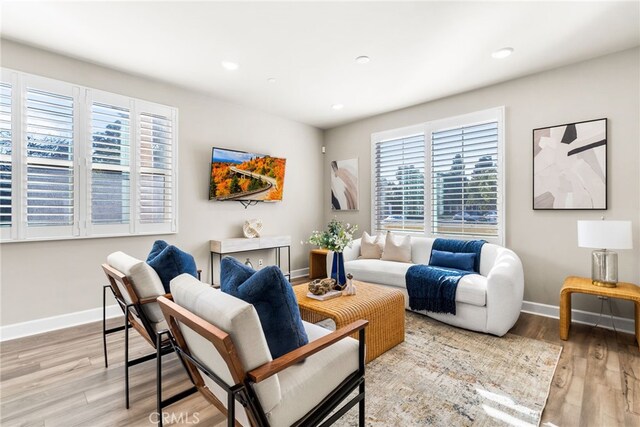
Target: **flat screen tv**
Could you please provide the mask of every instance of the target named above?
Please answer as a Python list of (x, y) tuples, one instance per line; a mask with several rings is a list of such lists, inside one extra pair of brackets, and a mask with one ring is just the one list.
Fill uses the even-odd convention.
[(212, 150), (209, 200), (260, 201), (282, 201), (285, 172), (286, 159), (273, 157), (266, 155), (214, 147)]

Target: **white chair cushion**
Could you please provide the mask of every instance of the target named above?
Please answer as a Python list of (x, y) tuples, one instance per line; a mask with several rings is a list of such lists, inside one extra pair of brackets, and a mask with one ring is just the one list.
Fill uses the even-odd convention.
[[(406, 285), (405, 275), (408, 269), (415, 264), (366, 259), (360, 259), (346, 262), (345, 263), (345, 271), (352, 274), (356, 280), (367, 282), (399, 287), (405, 289)], [(487, 277), (476, 274), (470, 274), (462, 277), (458, 284), (456, 295), (456, 302), (466, 303), (478, 306), (486, 306)]]
[[(358, 340), (348, 337), (307, 358), (303, 363), (294, 365), (279, 373), (280, 384), (282, 392), (282, 399), (279, 405), (266, 413), (271, 426), (278, 427), (290, 426), (316, 406), (333, 390), (352, 373), (358, 370)], [(304, 327), (311, 342), (332, 332), (321, 327), (303, 321)]]
[[(107, 264), (124, 274), (131, 283), (135, 291), (139, 298), (146, 298), (163, 295), (166, 293), (159, 277), (153, 268), (149, 266), (146, 262), (133, 257), (122, 252), (118, 251), (111, 254), (107, 257)], [(161, 310), (157, 303), (152, 303), (143, 305), (143, 309), (147, 317), (151, 322), (156, 323), (164, 320)], [(132, 303), (126, 290), (121, 288), (120, 284), (116, 282), (127, 304)]]
[[(247, 372), (272, 360), (257, 313), (252, 305), (201, 282), (192, 276), (185, 273), (173, 279), (170, 283), (171, 291), (174, 301), (181, 306), (229, 334), (234, 342), (240, 361)], [(187, 327), (181, 326), (181, 330), (192, 353), (201, 362), (229, 384), (233, 384), (230, 372), (220, 355), (208, 341)], [(272, 377), (255, 385), (255, 390), (265, 413), (275, 407), (281, 400), (281, 388), (278, 375)], [(227, 397), (220, 387), (203, 375), (204, 380), (225, 406)]]

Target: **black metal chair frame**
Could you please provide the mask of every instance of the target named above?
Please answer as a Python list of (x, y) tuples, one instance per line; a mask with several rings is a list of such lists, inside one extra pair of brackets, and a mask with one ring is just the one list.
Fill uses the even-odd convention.
[[(308, 413), (292, 425), (292, 427), (327, 427), (334, 423), (355, 405), (359, 404), (359, 427), (365, 427), (365, 328), (358, 330), (359, 342), (359, 369), (348, 377), (335, 389)], [(255, 415), (256, 427), (271, 427), (249, 379), (245, 379), (243, 383), (230, 386), (222, 379), (189, 353), (180, 348), (172, 334), (168, 338), (173, 349), (183, 361), (184, 366), (189, 362), (196, 366), (199, 370), (221, 387), (227, 394), (227, 426), (232, 427), (236, 425), (235, 414), (235, 401), (237, 401), (251, 413)], [(333, 414), (330, 414), (357, 388), (359, 393)], [(161, 401), (159, 395), (157, 404), (159, 413), (161, 413)], [(158, 425), (163, 426), (160, 418)]]
[[(161, 376), (162, 356), (173, 352), (175, 348), (170, 344), (171, 336), (170, 331), (166, 329), (156, 332), (142, 311), (141, 304), (128, 304), (123, 300), (117, 296), (111, 285), (103, 285), (103, 347), (105, 367), (108, 368), (107, 335), (124, 330), (125, 332), (125, 350), (124, 354), (125, 378), (125, 405), (128, 410), (130, 406), (129, 389), (129, 368), (152, 359), (156, 359), (156, 369), (157, 377), (156, 384), (157, 390), (156, 390), (159, 412), (159, 418), (162, 418), (161, 409), (174, 403), (198, 391), (194, 386), (162, 401)], [(155, 338), (155, 343), (156, 351), (132, 360), (129, 359), (129, 329), (133, 327), (129, 321), (129, 314), (132, 310), (141, 321), (145, 329), (149, 336)], [(106, 298), (107, 288), (110, 290), (114, 298), (123, 311), (124, 315), (125, 324), (121, 326), (111, 328), (107, 328), (106, 321)], [(180, 360), (188, 375), (191, 375), (184, 364), (181, 358)], [(165, 335), (166, 339), (162, 340)]]

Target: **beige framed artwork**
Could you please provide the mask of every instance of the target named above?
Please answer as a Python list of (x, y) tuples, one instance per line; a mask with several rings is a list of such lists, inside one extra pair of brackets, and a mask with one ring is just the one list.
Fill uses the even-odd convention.
[(359, 210), (358, 166), (358, 158), (352, 159), (333, 161), (331, 163), (331, 202), (332, 210), (338, 211), (349, 210)]

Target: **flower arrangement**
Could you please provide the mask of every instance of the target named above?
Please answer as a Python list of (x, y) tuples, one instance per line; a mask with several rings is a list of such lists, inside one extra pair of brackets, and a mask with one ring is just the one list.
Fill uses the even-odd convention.
[(345, 224), (334, 218), (329, 223), (325, 231), (313, 231), (307, 242), (335, 252), (341, 253), (346, 247), (350, 247), (352, 243), (354, 234), (358, 227), (357, 225), (351, 225), (348, 223)]

